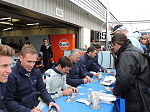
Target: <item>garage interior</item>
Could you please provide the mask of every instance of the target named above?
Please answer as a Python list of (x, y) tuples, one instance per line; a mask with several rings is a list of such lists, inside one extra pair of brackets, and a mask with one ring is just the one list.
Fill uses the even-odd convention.
[[(13, 4), (5, 4), (0, 2), (0, 36), (1, 38), (5, 37), (10, 41), (9, 37), (10, 38), (14, 38), (15, 41), (17, 38), (16, 44), (18, 40), (19, 39), (26, 36), (30, 37), (34, 40), (36, 40), (32, 38), (37, 37), (41, 37), (40, 41), (41, 40), (44, 38), (48, 38), (48, 35), (53, 34), (69, 34), (74, 33), (78, 35), (78, 31), (79, 27), (69, 23), (65, 23), (65, 22), (49, 16), (48, 15), (44, 15), (40, 13), (35, 12), (21, 7), (12, 5)], [(40, 44), (42, 44), (41, 42)], [(77, 44), (76, 46), (78, 46)], [(37, 49), (39, 49), (38, 47)]]

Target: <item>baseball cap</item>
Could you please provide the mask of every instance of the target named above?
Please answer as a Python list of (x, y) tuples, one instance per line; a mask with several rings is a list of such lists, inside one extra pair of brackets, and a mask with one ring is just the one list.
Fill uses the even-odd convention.
[(109, 35), (114, 35), (115, 32), (119, 30), (124, 30), (126, 29), (122, 26), (124, 25), (119, 24), (121, 25), (116, 25), (113, 29), (112, 33)]

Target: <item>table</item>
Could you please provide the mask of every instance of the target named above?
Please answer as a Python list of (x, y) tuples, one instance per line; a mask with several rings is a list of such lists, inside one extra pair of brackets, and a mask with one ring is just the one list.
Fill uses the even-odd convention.
[[(99, 85), (100, 83), (100, 81), (96, 80), (95, 80), (91, 83), (83, 84), (78, 87), (79, 93), (84, 93), (84, 95), (77, 94), (77, 98), (73, 98), (73, 101), (71, 102), (67, 102), (64, 100), (70, 97), (68, 96), (63, 96), (58, 99), (55, 101), (57, 105), (58, 104), (60, 106), (61, 110), (60, 112), (113, 112), (114, 105), (113, 103), (111, 104), (102, 103), (101, 101), (100, 106), (100, 110), (93, 110), (91, 109), (91, 105), (88, 106), (82, 103), (76, 102), (77, 99), (83, 98), (87, 98), (89, 102), (89, 100), (90, 100), (88, 96), (89, 96), (91, 90), (92, 91), (105, 91), (104, 87), (106, 86)], [(48, 112), (48, 106), (46, 106), (42, 109), (44, 109), (44, 112)], [(104, 72), (103, 77), (108, 76), (108, 74), (105, 74)]]

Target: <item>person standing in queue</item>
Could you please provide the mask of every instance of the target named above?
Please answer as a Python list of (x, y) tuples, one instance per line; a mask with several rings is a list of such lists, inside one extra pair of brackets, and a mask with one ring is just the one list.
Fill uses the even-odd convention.
[(117, 56), (117, 59), (115, 64), (116, 68), (116, 82), (113, 89), (112, 90), (114, 95), (117, 96), (121, 96), (121, 98), (125, 99), (125, 111), (128, 112), (150, 112), (150, 94), (149, 90), (150, 86), (150, 66), (148, 60), (148, 59), (144, 54), (144, 52), (139, 49), (132, 44), (125, 34), (121, 33), (116, 33), (112, 38), (112, 44), (114, 51)]

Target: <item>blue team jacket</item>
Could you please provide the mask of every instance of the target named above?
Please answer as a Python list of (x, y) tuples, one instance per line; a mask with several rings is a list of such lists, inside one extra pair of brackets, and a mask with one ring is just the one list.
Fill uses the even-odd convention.
[(86, 75), (86, 74), (91, 77), (93, 77), (93, 74), (88, 71), (91, 71), (97, 72), (102, 69), (100, 68), (102, 67), (97, 66), (94, 62), (92, 58), (89, 57), (87, 53), (84, 53), (80, 58), (79, 63), (81, 68), (82, 74)]
[(5, 101), (6, 93), (5, 95), (6, 91), (6, 83), (0, 83), (0, 112), (6, 112)]
[(80, 85), (80, 84), (84, 84), (83, 78), (85, 77), (85, 74), (82, 74), (81, 69), (79, 63), (75, 63), (72, 69), (71, 69), (67, 75), (67, 80), (66, 78), (67, 84), (68, 84), (74, 87), (76, 87)]
[(98, 63), (98, 53), (93, 59), (94, 63), (98, 66), (99, 66), (102, 72), (104, 72), (104, 68)]
[(6, 104), (8, 111), (9, 112), (30, 112), (34, 107), (38, 105), (39, 101), (38, 99), (39, 95), (48, 105), (50, 102), (54, 102), (51, 98), (47, 91), (44, 83), (43, 82), (40, 70), (38, 68), (34, 67), (30, 73), (30, 76), (25, 75), (30, 72), (28, 72), (21, 66), (20, 61), (12, 68), (12, 72), (9, 76), (6, 91), (7, 93)]

